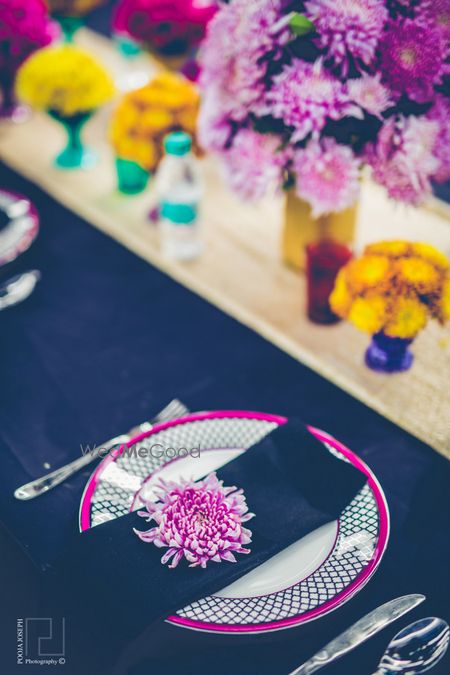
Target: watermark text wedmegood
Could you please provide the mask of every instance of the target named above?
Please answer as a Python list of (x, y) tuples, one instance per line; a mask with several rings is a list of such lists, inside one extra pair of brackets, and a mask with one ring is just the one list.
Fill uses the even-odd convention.
[(107, 447), (99, 446), (81, 445), (80, 447), (82, 456), (89, 455), (104, 458), (114, 450), (120, 449), (121, 456), (132, 458), (151, 458), (171, 460), (186, 457), (197, 459), (201, 457), (201, 450), (199, 446), (189, 448), (185, 447), (167, 447), (160, 443), (155, 443), (151, 445), (145, 445), (137, 443), (129, 447), (125, 444), (119, 444)]

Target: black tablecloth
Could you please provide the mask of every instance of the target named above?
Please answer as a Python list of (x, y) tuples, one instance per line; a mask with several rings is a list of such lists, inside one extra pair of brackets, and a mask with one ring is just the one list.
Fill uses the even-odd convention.
[[(338, 437), (366, 460), (378, 476), (387, 495), (392, 517), (391, 541), (379, 571), (363, 591), (349, 603), (325, 619), (297, 628), (266, 635), (229, 637), (197, 633), (165, 624), (153, 625), (136, 645), (120, 644), (120, 636), (114, 638), (115, 654), (122, 647), (129, 650), (123, 660), (137, 663), (129, 672), (134, 675), (211, 672), (241, 675), (285, 674), (358, 617), (386, 600), (406, 592), (425, 592), (428, 601), (407, 619), (434, 614), (450, 619), (448, 578), (450, 502), (448, 498), (450, 464), (434, 452), (229, 317), (121, 247), (5, 167), (0, 167), (0, 185), (30, 195), (41, 213), (42, 231), (25, 264), (35, 264), (42, 272), (42, 280), (30, 300), (1, 314), (0, 347), (1, 380), (0, 401), (0, 516), (10, 532), (40, 565), (62, 545), (60, 526), (76, 528), (76, 517), (67, 525), (67, 505), (80, 496), (87, 472), (38, 500), (19, 504), (12, 497), (13, 488), (42, 472), (45, 461), (55, 466), (79, 455), (79, 444), (94, 444), (147, 417), (176, 395), (194, 409), (235, 408), (260, 410), (300, 417)], [(69, 653), (62, 673), (80, 674), (80, 656), (84, 673), (108, 674), (113, 666), (98, 666), (93, 649), (68, 604), (59, 609), (67, 618)], [(406, 619), (327, 670), (331, 673), (370, 675), (386, 641)], [(47, 575), (36, 573), (36, 584), (45, 584), (46, 599), (55, 592)], [(16, 609), (17, 616), (31, 616), (26, 597)], [(434, 673), (448, 673), (448, 658)], [(14, 646), (9, 645), (5, 655), (14, 657)], [(107, 647), (101, 642), (100, 663)]]

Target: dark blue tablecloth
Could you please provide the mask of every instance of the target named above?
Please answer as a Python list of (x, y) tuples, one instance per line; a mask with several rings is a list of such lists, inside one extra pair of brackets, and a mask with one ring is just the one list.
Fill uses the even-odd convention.
[[(1, 314), (0, 359), (2, 382), (0, 393), (0, 519), (39, 565), (47, 562), (61, 547), (66, 535), (76, 527), (76, 513), (69, 521), (66, 516), (80, 496), (87, 474), (77, 476), (62, 487), (34, 502), (17, 503), (11, 495), (16, 486), (42, 472), (45, 461), (55, 466), (79, 455), (79, 444), (92, 444), (123, 430), (158, 409), (173, 396), (181, 397), (192, 409), (246, 408), (302, 417), (310, 423), (329, 431), (359, 453), (378, 474), (389, 501), (392, 519), (391, 542), (381, 568), (369, 585), (350, 603), (322, 621), (272, 635), (233, 638), (200, 634), (163, 624), (153, 626), (139, 644), (132, 646), (130, 660), (141, 661), (129, 673), (211, 672), (204, 664), (214, 662), (215, 673), (230, 673), (229, 655), (235, 663), (230, 670), (238, 675), (286, 673), (351, 622), (385, 600), (406, 592), (424, 592), (429, 600), (411, 618), (433, 613), (450, 619), (448, 579), (450, 506), (448, 495), (450, 464), (443, 458), (203, 300), (188, 291), (99, 232), (8, 169), (0, 167), (0, 185), (28, 194), (37, 204), (42, 220), (42, 232), (24, 265), (36, 264), (44, 276), (30, 300)], [(393, 628), (329, 669), (329, 673), (369, 675)], [(69, 638), (74, 664), (86, 646), (82, 629), (73, 618)], [(70, 623), (71, 609), (67, 604), (62, 611)], [(448, 662), (434, 672), (448, 673)], [(52, 595), (52, 584), (47, 581), (46, 595)], [(94, 666), (95, 674), (111, 672)]]
[[(37, 243), (17, 267), (37, 266), (44, 273), (41, 282), (28, 302), (0, 314), (0, 520), (36, 564), (36, 571), (27, 568), (27, 580), (13, 574), (3, 560), (18, 558), (7, 554), (0, 563), (15, 616), (36, 616), (28, 595), (19, 590), (33, 583), (44, 609), (50, 604), (67, 619), (68, 663), (51, 671), (70, 675), (109, 675), (123, 652), (117, 673), (169, 675), (184, 674), (285, 675), (340, 631), (378, 604), (403, 593), (423, 592), (428, 599), (418, 610), (324, 672), (330, 675), (370, 675), (384, 647), (397, 628), (420, 616), (435, 614), (450, 620), (449, 562), (450, 558), (450, 464), (431, 450), (203, 300), (188, 291), (99, 232), (4, 166), (0, 166), (0, 185), (28, 194), (38, 206), (43, 227)], [(88, 472), (78, 475), (57, 490), (33, 502), (19, 504), (11, 497), (15, 487), (43, 472), (46, 463), (56, 466), (80, 455), (79, 445), (93, 445), (148, 417), (176, 395), (194, 409), (243, 408), (297, 416), (332, 433), (361, 455), (377, 473), (387, 496), (393, 521), (389, 548), (376, 576), (358, 596), (330, 616), (302, 627), (259, 636), (223, 636), (203, 634), (161, 623), (152, 626), (132, 645), (116, 635), (109, 639), (86, 626), (65, 599), (60, 605), (50, 574), (41, 572), (54, 560), (77, 527), (76, 509)], [(0, 631), (7, 675), (14, 673), (14, 616), (6, 616), (7, 631)], [(450, 668), (448, 657), (433, 673), (444, 675)], [(86, 617), (98, 611), (93, 597), (92, 605), (84, 608)], [(103, 9), (96, 16), (104, 30), (106, 13)], [(105, 652), (112, 656), (106, 666)]]

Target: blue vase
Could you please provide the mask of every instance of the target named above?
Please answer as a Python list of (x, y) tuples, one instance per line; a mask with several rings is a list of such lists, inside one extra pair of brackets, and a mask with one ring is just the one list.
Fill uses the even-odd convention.
[(388, 373), (402, 372), (407, 370), (411, 367), (414, 357), (409, 348), (413, 340), (400, 338), (390, 337), (381, 332), (372, 336), (372, 341), (365, 353), (365, 362), (368, 367), (377, 372)]

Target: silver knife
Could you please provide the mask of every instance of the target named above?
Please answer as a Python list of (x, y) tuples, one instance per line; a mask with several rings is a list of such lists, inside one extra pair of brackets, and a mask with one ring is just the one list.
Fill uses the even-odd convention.
[(342, 656), (364, 642), (385, 627), (417, 606), (425, 600), (425, 595), (411, 594), (390, 601), (369, 613), (340, 635), (329, 643), (304, 664), (290, 673), (290, 675), (309, 675)]

